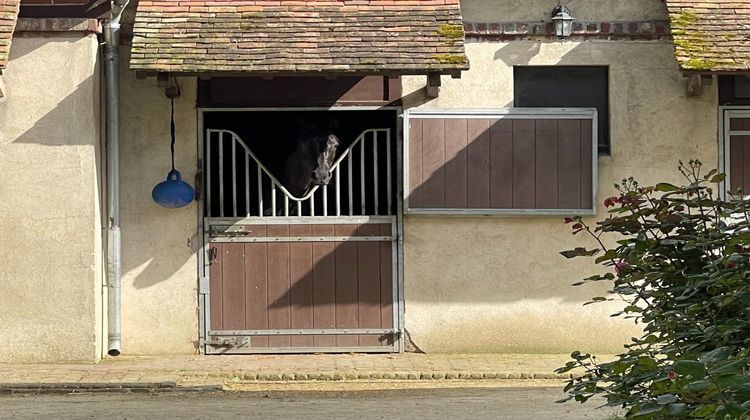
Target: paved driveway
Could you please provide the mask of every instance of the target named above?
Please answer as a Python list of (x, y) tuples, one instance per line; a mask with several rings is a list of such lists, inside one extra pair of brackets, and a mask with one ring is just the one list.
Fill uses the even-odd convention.
[(324, 391), (278, 391), (230, 392), (207, 394), (118, 395), (114, 394), (11, 396), (0, 397), (0, 418), (32, 418), (37, 419), (54, 418), (77, 419), (93, 418), (126, 419), (172, 418), (179, 419), (221, 419), (225, 418), (282, 419), (510, 419), (518, 420), (531, 419), (604, 419), (615, 413), (610, 409), (595, 409), (596, 404), (557, 404), (553, 402), (562, 396), (559, 386), (510, 388), (390, 389), (384, 390)]

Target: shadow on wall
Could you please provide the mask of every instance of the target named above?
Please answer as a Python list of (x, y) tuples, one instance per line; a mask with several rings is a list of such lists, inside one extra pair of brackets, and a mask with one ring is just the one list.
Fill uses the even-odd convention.
[[(174, 275), (181, 271), (192, 280), (189, 284), (197, 289), (196, 267), (193, 260), (200, 247), (201, 240), (196, 231), (196, 201), (183, 208), (174, 209), (161, 207), (152, 200), (152, 189), (165, 179), (171, 168), (170, 157), (170, 102), (164, 95), (164, 90), (159, 88), (154, 84), (141, 92), (138, 99), (125, 91), (127, 86), (121, 90), (120, 165), (122, 232), (122, 263), (123, 281), (128, 282), (136, 289), (146, 289), (160, 284), (175, 288), (185, 277)], [(194, 121), (193, 103), (185, 96), (175, 100), (175, 123), (176, 127), (175, 166), (182, 176), (182, 180), (194, 187)], [(148, 106), (143, 105), (143, 101), (148, 101)]]
[[(92, 140), (90, 133), (101, 133), (99, 126), (104, 123), (102, 118), (97, 117), (85, 119), (81, 116), (105, 113), (100, 97), (98, 74), (76, 80), (70, 73), (80, 71), (74, 68), (69, 71), (62, 69), (49, 70), (53, 77), (20, 78), (9, 72), (49, 63), (56, 64), (55, 59), (65, 63), (68, 57), (46, 50), (51, 47), (42, 40), (26, 42), (17, 42), (12, 46), (10, 58), (11, 66), (6, 77), (10, 94), (0, 108), (0, 147), (13, 147), (12, 144), (28, 144), (63, 148), (79, 146), (99, 147)], [(164, 153), (162, 174), (157, 177), (151, 177), (139, 171), (134, 177), (127, 173), (127, 165), (138, 165), (148, 161), (144, 156), (132, 162), (121, 162), (121, 191), (130, 190), (129, 184), (138, 190), (138, 208), (147, 208), (149, 213), (132, 216), (126, 213), (130, 197), (121, 196), (123, 215), (122, 241), (123, 245), (123, 276), (133, 274), (132, 284), (137, 288), (146, 288), (168, 279), (185, 265), (195, 254), (197, 247), (195, 237), (183, 239), (180, 246), (154, 253), (147, 247), (130, 245), (154, 243), (153, 231), (154, 227), (169, 225), (175, 210), (161, 208), (151, 201), (151, 188), (164, 179), (169, 169), (169, 103), (163, 96), (163, 90), (155, 89), (162, 97), (164, 117), (158, 116), (158, 124), (163, 126), (157, 134), (159, 153)], [(94, 162), (104, 184), (104, 140), (102, 135), (101, 160)], [(129, 137), (122, 135), (128, 128), (121, 126), (121, 157), (127, 153)], [(55, 40), (55, 44), (61, 44), (60, 49), (72, 49), (75, 41)], [(102, 184), (98, 195), (106, 203), (105, 188)], [(9, 113), (20, 108), (26, 110), (20, 117)], [(9, 145), (1, 144), (3, 137), (14, 136)], [(193, 205), (180, 210), (196, 214)], [(27, 83), (23, 86), (14, 86), (14, 82), (22, 79)], [(39, 166), (39, 171), (49, 171), (51, 168)], [(144, 120), (153, 119), (151, 115), (143, 114)], [(194, 233), (194, 225), (184, 228)], [(28, 165), (35, 165), (34, 160), (29, 160)], [(125, 97), (121, 88), (121, 101)], [(101, 210), (106, 215), (106, 207)], [(136, 261), (133, 265), (127, 261)]]
[[(169, 280), (174, 275), (185, 268), (185, 264), (189, 262), (195, 255), (200, 246), (200, 238), (196, 235), (154, 252), (154, 246), (147, 246), (155, 241), (153, 229), (157, 226), (168, 226), (175, 228), (170, 213), (177, 211), (183, 211), (195, 214), (194, 204), (182, 209), (159, 209), (150, 213), (148, 217), (138, 216), (127, 216), (127, 223), (123, 223), (122, 235), (123, 251), (122, 265), (123, 281), (130, 281), (135, 289), (146, 289)], [(191, 265), (190, 272), (192, 278), (195, 271)], [(194, 226), (186, 226), (186, 229), (194, 230)], [(195, 285), (197, 288), (197, 279)]]
[[(19, 135), (11, 143), (24, 144), (33, 144), (45, 146), (93, 146), (90, 138), (79, 135), (76, 122), (79, 118), (82, 109), (98, 109), (100, 105), (92, 95), (92, 90), (89, 86), (94, 84), (93, 77), (89, 77), (78, 85), (72, 93), (63, 99), (42, 116), (34, 121), (32, 125)], [(27, 98), (18, 97), (13, 94), (15, 87), (9, 86), (10, 95), (7, 99), (9, 106), (17, 106), (17, 104), (26, 102)], [(1, 124), (6, 130), (13, 130), (15, 123), (8, 121)], [(0, 107), (0, 121), (8, 120), (2, 107)], [(35, 112), (33, 103), (29, 103), (30, 113)], [(39, 92), (47, 91), (42, 84)], [(89, 128), (94, 131), (94, 126)]]
[[(0, 137), (13, 134), (16, 138), (11, 142), (49, 146), (91, 145), (91, 139), (80, 135), (81, 127), (76, 125), (81, 115), (93, 112), (99, 109), (98, 96), (98, 87), (95, 76), (89, 75), (80, 80), (56, 69), (52, 70), (39, 70), (40, 74), (46, 71), (55, 72), (51, 77), (34, 77), (24, 81), (28, 84), (23, 86), (14, 86), (14, 82), (23, 78), (16, 75), (15, 72), (24, 72), (24, 67), (34, 67), (45, 63), (45, 58), (51, 52), (40, 50), (44, 43), (20, 42), (20, 40), (12, 45), (9, 60), (10, 65), (6, 75), (6, 81), (9, 93), (6, 106), (0, 106), (0, 128)], [(16, 115), (13, 121), (8, 120), (7, 112), (12, 107), (26, 110), (20, 119)], [(56, 40), (60, 50), (71, 50), (75, 41), (63, 40)], [(94, 133), (99, 121), (90, 121), (91, 126), (85, 128)], [(55, 98), (59, 98), (54, 106), (50, 105)], [(39, 57), (28, 56), (33, 53)]]
[(540, 42), (519, 42), (509, 42), (494, 53), (494, 60), (502, 60), (508, 67), (529, 65), (532, 59), (539, 55), (542, 43)]

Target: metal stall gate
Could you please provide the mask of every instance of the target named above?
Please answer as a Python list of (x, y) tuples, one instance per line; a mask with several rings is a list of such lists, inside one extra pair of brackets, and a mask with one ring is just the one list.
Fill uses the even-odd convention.
[(332, 177), (330, 185), (314, 187), (303, 197), (293, 196), (235, 132), (208, 128), (205, 133), (205, 246), (202, 288), (202, 337), (205, 354), (340, 352), (391, 352), (400, 350), (398, 258), (398, 215), (400, 208), (397, 197), (399, 150), (390, 129), (368, 129), (361, 133), (338, 157), (331, 169)]

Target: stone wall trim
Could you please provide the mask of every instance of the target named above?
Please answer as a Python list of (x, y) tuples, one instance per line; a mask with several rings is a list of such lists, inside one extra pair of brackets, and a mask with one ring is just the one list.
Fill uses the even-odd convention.
[(76, 32), (89, 33), (102, 33), (102, 28), (100, 23), (97, 19), (75, 18), (19, 18), (15, 30), (15, 34), (32, 33), (57, 33), (61, 32), (66, 33)]
[[(647, 21), (619, 21), (597, 22), (574, 22), (572, 38), (614, 38), (637, 39), (666, 39), (671, 37), (668, 20), (649, 20)], [(556, 38), (553, 22), (545, 22), (464, 22), (464, 31), (467, 38), (508, 40), (523, 38)]]

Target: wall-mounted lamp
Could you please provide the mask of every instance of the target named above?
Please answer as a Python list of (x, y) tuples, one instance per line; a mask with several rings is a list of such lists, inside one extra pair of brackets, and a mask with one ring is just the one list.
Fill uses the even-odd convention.
[(165, 181), (161, 182), (154, 187), (152, 191), (152, 198), (158, 205), (168, 208), (180, 208), (188, 205), (195, 199), (195, 191), (191, 186), (182, 180), (180, 172), (175, 169), (175, 144), (176, 140), (175, 136), (174, 99), (180, 97), (180, 89), (176, 78), (172, 75), (165, 75), (167, 78), (166, 83), (165, 94), (170, 100), (171, 106), (170, 129), (171, 145), (170, 143), (171, 161), (171, 170), (168, 174)]
[(572, 33), (573, 27), (573, 22), (575, 19), (570, 13), (569, 9), (564, 6), (560, 5), (553, 9), (552, 14), (552, 19), (554, 23), (556, 35), (561, 38), (569, 37)]

